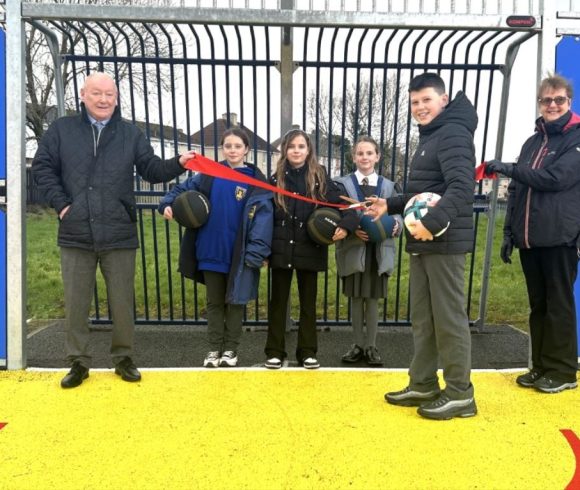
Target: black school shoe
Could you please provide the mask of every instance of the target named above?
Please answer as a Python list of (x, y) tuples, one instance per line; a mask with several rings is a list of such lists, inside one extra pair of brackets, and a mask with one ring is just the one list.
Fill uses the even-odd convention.
[(342, 356), (341, 360), (345, 363), (355, 363), (359, 361), (364, 357), (365, 353), (362, 347), (354, 343), (351, 348)]
[(365, 357), (366, 363), (370, 366), (382, 366), (383, 364), (380, 354), (377, 348), (373, 346), (365, 348)]
[(115, 369), (115, 374), (119, 375), (124, 381), (131, 382), (136, 382), (141, 380), (141, 375), (136, 366), (133, 362), (130, 357), (124, 357), (120, 362), (116, 364)]
[(82, 384), (83, 380), (87, 379), (89, 375), (89, 369), (83, 366), (79, 361), (74, 361), (69, 372), (61, 381), (61, 387), (67, 389), (76, 387)]

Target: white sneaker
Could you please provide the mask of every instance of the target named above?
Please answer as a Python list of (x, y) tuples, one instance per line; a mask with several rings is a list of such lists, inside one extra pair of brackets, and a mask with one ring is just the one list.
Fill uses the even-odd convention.
[(312, 357), (308, 357), (302, 361), (302, 364), (305, 369), (317, 369), (321, 366), (320, 365), (317, 359)]
[(203, 366), (205, 367), (216, 368), (219, 366), (220, 360), (220, 355), (219, 351), (210, 351), (206, 356), (205, 361), (204, 359)]
[(265, 367), (269, 369), (280, 369), (282, 366), (282, 360), (278, 358), (274, 357), (275, 358), (269, 358), (265, 363)]
[(229, 350), (224, 352), (223, 351), (219, 364), (220, 367), (234, 367), (237, 365), (238, 359), (237, 354), (235, 351)]

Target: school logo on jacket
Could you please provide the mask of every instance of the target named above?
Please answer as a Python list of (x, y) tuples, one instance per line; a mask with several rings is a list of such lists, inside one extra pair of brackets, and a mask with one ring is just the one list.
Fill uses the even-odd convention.
[(235, 196), (238, 201), (239, 201), (243, 200), (246, 194), (247, 190), (246, 188), (240, 186), (236, 186), (235, 191)]

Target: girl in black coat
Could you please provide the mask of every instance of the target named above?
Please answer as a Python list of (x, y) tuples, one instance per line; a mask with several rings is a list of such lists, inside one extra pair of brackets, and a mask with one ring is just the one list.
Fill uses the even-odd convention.
[[(300, 306), (300, 316), (296, 357), (300, 365), (308, 369), (315, 369), (320, 366), (316, 357), (317, 349), (316, 316), (317, 273), (327, 269), (328, 248), (311, 240), (306, 229), (306, 222), (317, 205), (275, 194), (274, 230), (270, 266), (272, 270), (272, 282), (270, 303), (268, 336), (265, 351), (267, 358), (265, 366), (271, 369), (279, 369), (287, 355), (285, 348), (286, 315), (291, 284), (294, 269), (297, 276)], [(274, 174), (271, 179), (272, 184), (289, 191), (318, 200), (340, 203), (339, 190), (328, 176), (324, 167), (318, 164), (309, 136), (304, 131), (296, 129), (290, 131), (284, 136), (281, 146), (281, 156)], [(356, 213), (349, 211), (344, 214), (333, 236), (334, 241), (341, 240), (357, 228), (358, 220)]]

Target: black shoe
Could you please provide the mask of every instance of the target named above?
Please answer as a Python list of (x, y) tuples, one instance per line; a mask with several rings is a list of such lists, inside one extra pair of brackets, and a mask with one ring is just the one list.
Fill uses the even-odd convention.
[(320, 364), (318, 360), (314, 357), (307, 357), (307, 358), (298, 362), (306, 369), (316, 369), (320, 368)]
[(417, 406), (434, 401), (440, 397), (440, 390), (434, 390), (426, 392), (416, 391), (407, 386), (407, 387), (402, 390), (394, 392), (389, 392), (385, 394), (385, 400), (391, 404), (401, 406), (409, 406), (407, 407)]
[(74, 361), (69, 372), (61, 381), (61, 388), (73, 388), (78, 386), (82, 384), (83, 380), (88, 378), (89, 374), (88, 375), (89, 369), (83, 366), (79, 361)]
[(363, 359), (364, 355), (364, 350), (359, 346), (357, 344), (353, 344), (350, 350), (347, 351), (342, 357), (342, 362), (347, 363), (355, 363)]
[(577, 388), (577, 382), (575, 381), (566, 382), (552, 379), (545, 376), (541, 376), (533, 385), (536, 390), (546, 393), (558, 393), (563, 391), (567, 389), (573, 389)]
[(438, 420), (449, 420), (455, 417), (465, 418), (475, 416), (477, 413), (477, 407), (474, 398), (458, 400), (452, 400), (446, 394), (442, 394), (438, 399), (430, 403), (422, 405), (417, 410), (418, 414), (426, 418)]
[(532, 369), (526, 373), (521, 375), (516, 378), (516, 383), (521, 386), (530, 388), (533, 387), (535, 382), (543, 376), (543, 372), (536, 369)]
[(141, 380), (141, 375), (137, 368), (133, 362), (130, 357), (125, 357), (115, 366), (115, 374), (120, 375), (124, 381), (132, 382), (136, 382)]
[(365, 348), (365, 357), (366, 363), (370, 366), (382, 366), (383, 362), (380, 356), (380, 354), (377, 348), (373, 346)]
[(267, 359), (265, 363), (265, 367), (268, 369), (279, 369), (281, 368), (283, 364), (283, 360), (277, 357), (272, 357)]

